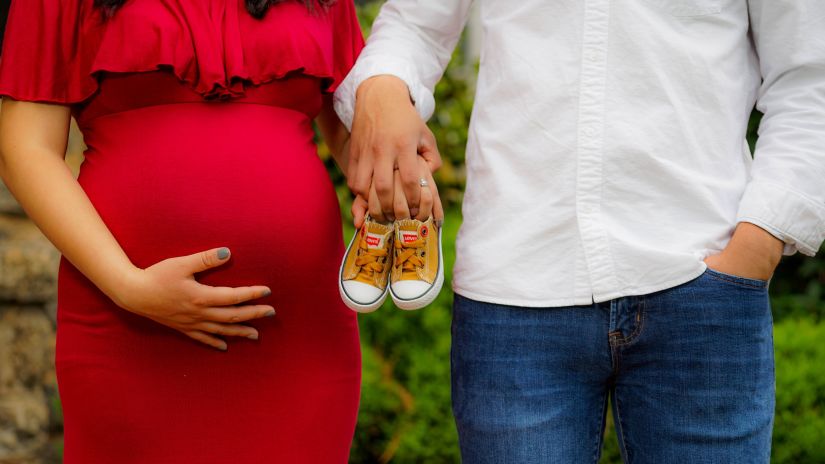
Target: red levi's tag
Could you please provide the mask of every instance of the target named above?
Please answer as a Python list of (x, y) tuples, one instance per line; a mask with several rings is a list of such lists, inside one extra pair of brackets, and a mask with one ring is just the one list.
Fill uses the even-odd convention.
[(368, 246), (373, 247), (378, 247), (380, 244), (380, 238), (376, 236), (371, 235), (367, 235), (366, 240)]
[(402, 232), (402, 239), (403, 243), (408, 244), (413, 243), (417, 241), (419, 237), (417, 233), (415, 232)]

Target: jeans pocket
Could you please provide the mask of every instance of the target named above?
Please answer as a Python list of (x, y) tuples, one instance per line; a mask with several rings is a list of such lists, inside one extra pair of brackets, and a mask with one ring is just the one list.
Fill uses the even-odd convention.
[(722, 11), (721, 4), (721, 0), (643, 0), (646, 2), (653, 5), (662, 10), (667, 12), (676, 17), (688, 17), (705, 16), (718, 14)]
[(736, 285), (749, 288), (763, 289), (768, 287), (768, 280), (753, 279), (725, 273), (707, 267), (706, 274), (713, 278), (727, 282)]

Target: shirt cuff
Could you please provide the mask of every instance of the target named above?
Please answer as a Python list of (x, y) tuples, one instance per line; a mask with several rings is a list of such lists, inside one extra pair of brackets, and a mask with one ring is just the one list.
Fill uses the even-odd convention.
[(404, 81), (409, 90), (411, 98), (419, 114), (425, 121), (433, 115), (435, 104), (433, 94), (418, 80), (416, 67), (406, 60), (384, 55), (385, 56), (362, 56), (335, 92), (334, 97), (334, 107), (339, 117), (347, 129), (351, 131), (354, 115), (357, 88), (366, 80), (377, 75), (392, 75)]
[(736, 222), (749, 222), (762, 228), (786, 244), (783, 254), (790, 255), (798, 251), (808, 256), (814, 256), (825, 240), (825, 205), (819, 204), (802, 194), (770, 182), (752, 181), (747, 187), (740, 204)]

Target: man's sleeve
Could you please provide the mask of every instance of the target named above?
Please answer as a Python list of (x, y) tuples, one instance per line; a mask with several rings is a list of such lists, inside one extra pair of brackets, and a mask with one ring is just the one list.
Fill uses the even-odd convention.
[(336, 91), (334, 101), (336, 112), (349, 130), (352, 125), (357, 89), (363, 81), (377, 75), (394, 75), (406, 83), (419, 114), (426, 120), (433, 115), (435, 105), (433, 95), (435, 86), (442, 76), (467, 20), (472, 0), (389, 0), (383, 6), (374, 24), (366, 46), (352, 70)]
[(763, 82), (758, 94), (757, 107), (763, 114), (750, 180), (739, 207), (738, 222), (748, 222), (759, 226), (786, 243), (785, 254), (791, 254), (797, 251), (813, 257), (825, 239), (825, 0), (749, 0), (751, 31), (759, 59)]

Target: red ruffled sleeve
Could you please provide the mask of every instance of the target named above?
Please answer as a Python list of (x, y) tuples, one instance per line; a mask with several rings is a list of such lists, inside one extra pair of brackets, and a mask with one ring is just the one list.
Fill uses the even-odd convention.
[(333, 37), (332, 82), (325, 91), (333, 93), (350, 71), (364, 46), (363, 34), (359, 24), (353, 0), (338, 0), (331, 8), (330, 12), (332, 24)]
[(324, 11), (308, 11), (303, 2), (288, 0), (275, 5), (262, 20), (253, 18), (246, 10), (244, 0), (207, 1), (201, 0), (129, 0), (111, 18), (105, 19), (92, 0), (13, 0), (0, 59), (0, 95), (20, 100), (69, 104), (80, 103), (94, 95), (98, 88), (98, 78), (104, 73), (146, 72), (160, 70), (171, 72), (205, 98), (227, 98), (243, 96), (246, 85), (260, 85), (298, 72), (322, 79), (324, 92), (333, 92), (349, 71), (364, 44), (353, 0), (339, 0)]
[(78, 103), (90, 97), (97, 89), (97, 81), (88, 71), (93, 55), (88, 52), (97, 48), (96, 40), (100, 37), (100, 19), (90, 0), (15, 0), (11, 3), (0, 60), (0, 95), (18, 100), (66, 104)]

